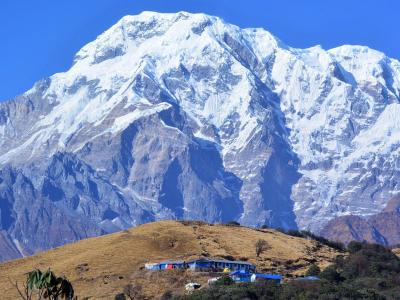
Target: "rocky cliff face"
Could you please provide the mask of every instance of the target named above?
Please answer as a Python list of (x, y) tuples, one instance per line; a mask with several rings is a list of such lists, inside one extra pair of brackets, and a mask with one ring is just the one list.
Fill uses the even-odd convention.
[(128, 16), (79, 51), (70, 70), (41, 81), (23, 95), (0, 105), (0, 191), (1, 229), (10, 247), (9, 253), (29, 254), (75, 240), (114, 231), (159, 219), (201, 219), (210, 222), (238, 221), (251, 226), (263, 225), (316, 230), (333, 218), (347, 214), (368, 215), (381, 211), (392, 194), (399, 191), (400, 63), (366, 47), (346, 46), (326, 51), (320, 48), (296, 49), (287, 46), (263, 29), (241, 29), (218, 18), (200, 14), (161, 14), (145, 12), (137, 16)]
[(354, 215), (339, 217), (329, 221), (321, 232), (321, 234), (330, 239), (344, 242), (346, 244), (353, 240), (360, 241), (364, 241), (381, 244), (388, 246), (396, 246), (400, 244), (400, 197), (398, 194), (389, 201), (384, 211), (367, 217), (354, 216)]

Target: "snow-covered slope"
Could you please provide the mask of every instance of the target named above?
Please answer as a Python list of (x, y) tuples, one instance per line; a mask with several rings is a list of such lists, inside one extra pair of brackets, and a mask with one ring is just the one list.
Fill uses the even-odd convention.
[[(400, 63), (366, 47), (344, 46), (326, 51), (319, 46), (307, 49), (295, 49), (288, 46), (263, 29), (241, 29), (212, 16), (185, 13), (167, 14), (145, 12), (137, 16), (127, 16), (77, 53), (71, 69), (39, 82), (28, 92), (8, 102), (0, 104), (0, 163), (6, 172), (0, 175), (0, 192), (1, 227), (27, 254), (73, 240), (116, 230), (154, 220), (170, 218), (204, 219), (211, 222), (236, 220), (255, 227), (264, 224), (283, 227), (300, 227), (317, 231), (321, 226), (334, 217), (349, 214), (368, 215), (382, 210), (390, 196), (398, 191), (399, 167), (398, 157), (400, 94)], [(39, 242), (32, 240), (28, 227), (39, 226), (35, 213), (52, 220), (54, 235)], [(37, 209), (26, 216), (23, 211), (33, 203)], [(21, 189), (30, 196), (21, 196)]]

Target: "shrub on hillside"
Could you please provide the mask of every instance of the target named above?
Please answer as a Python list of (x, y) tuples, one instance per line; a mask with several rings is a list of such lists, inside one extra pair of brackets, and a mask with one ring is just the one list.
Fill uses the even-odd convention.
[(347, 246), (347, 251), (352, 254), (353, 253), (355, 253), (359, 251), (363, 248), (363, 244), (361, 242), (355, 241), (351, 241)]
[(172, 291), (167, 291), (161, 296), (160, 300), (169, 300), (174, 298), (173, 295)]
[(228, 222), (224, 225), (231, 226), (240, 226), (240, 223), (236, 221), (230, 221)]
[(235, 261), (236, 260), (234, 256), (230, 255), (221, 255), (221, 258), (226, 259), (224, 260)]
[(306, 273), (306, 276), (318, 276), (321, 272), (321, 271), (318, 265), (314, 264), (312, 264), (308, 269)]
[(123, 290), (124, 296), (125, 294), (128, 299), (134, 300), (132, 299), (139, 299), (141, 296), (142, 286), (137, 284), (129, 284), (125, 286)]
[(285, 230), (281, 228), (277, 228), (276, 230), (291, 236), (309, 239), (314, 240), (324, 245), (335, 249), (339, 251), (345, 251), (346, 248), (343, 243), (335, 241), (332, 241), (308, 231), (302, 231), (290, 229), (285, 231)]
[(230, 278), (232, 277), (227, 276), (223, 276), (217, 280), (213, 285), (216, 286), (225, 286), (234, 284), (234, 281)]
[(255, 243), (255, 248), (256, 256), (259, 257), (263, 252), (267, 250), (269, 246), (267, 242), (267, 241), (260, 239)]
[(336, 283), (342, 280), (342, 278), (341, 276), (334, 265), (332, 265), (327, 267), (319, 274), (320, 279), (321, 278), (327, 280), (327, 281)]

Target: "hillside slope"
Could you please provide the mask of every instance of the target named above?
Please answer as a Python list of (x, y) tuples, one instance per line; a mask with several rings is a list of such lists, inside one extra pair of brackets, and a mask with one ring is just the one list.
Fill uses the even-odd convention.
[[(154, 272), (141, 270), (145, 262), (167, 259), (187, 259), (205, 255), (212, 257), (232, 256), (236, 259), (246, 259), (256, 264), (259, 270), (278, 272), (287, 276), (303, 273), (311, 262), (316, 262), (322, 266), (330, 262), (339, 252), (310, 240), (289, 236), (273, 230), (258, 230), (242, 227), (219, 225), (212, 225), (196, 222), (161, 221), (147, 224), (121, 232), (100, 237), (87, 239), (26, 258), (13, 261), (0, 265), (0, 288), (3, 292), (1, 300), (17, 299), (16, 292), (9, 280), (22, 282), (25, 273), (35, 268), (45, 269), (50, 267), (58, 274), (64, 274), (72, 281), (80, 298), (86, 296), (92, 299), (112, 299), (113, 295), (121, 292), (124, 285), (130, 282), (141, 283), (144, 288), (144, 293), (151, 297), (162, 294), (166, 290), (182, 291), (185, 280), (195, 280), (204, 283), (208, 277), (200, 274), (176, 274), (172, 271)], [(258, 258), (255, 255), (254, 244), (259, 238), (268, 241), (269, 249)]]

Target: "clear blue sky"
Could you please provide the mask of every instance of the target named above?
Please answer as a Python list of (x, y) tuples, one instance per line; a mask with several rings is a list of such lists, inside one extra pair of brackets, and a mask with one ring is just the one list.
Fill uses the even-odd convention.
[(27, 90), (38, 80), (57, 72), (67, 70), (71, 64), (74, 53), (125, 15), (139, 13), (144, 10), (164, 12), (188, 11), (193, 12), (203, 12), (222, 17), (227, 21), (243, 27), (264, 27), (289, 45), (296, 47), (308, 47), (318, 44), (327, 49), (344, 44), (357, 44), (366, 45), (384, 52), (391, 57), (400, 59), (400, 0), (395, 0), (0, 0), (0, 101), (11, 98)]

